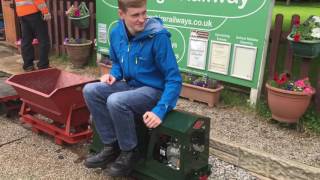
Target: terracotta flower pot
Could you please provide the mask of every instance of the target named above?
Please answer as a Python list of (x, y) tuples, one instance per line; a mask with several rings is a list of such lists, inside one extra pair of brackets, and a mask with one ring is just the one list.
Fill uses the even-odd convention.
[(75, 68), (80, 68), (87, 64), (90, 55), (92, 42), (91, 40), (87, 40), (86, 43), (77, 44), (69, 43), (65, 43), (65, 46), (67, 51), (68, 57), (69, 57), (71, 62)]
[(112, 65), (108, 65), (103, 63), (99, 63), (100, 71), (100, 75), (109, 74), (112, 67)]
[(273, 87), (268, 84), (266, 84), (267, 91), (268, 95), (268, 104), (272, 114), (272, 118), (278, 121), (289, 123), (294, 123), (298, 122), (299, 118), (304, 114), (309, 105), (312, 96), (315, 92), (314, 90), (312, 94), (308, 94), (303, 92), (297, 92), (285, 90)]
[(180, 96), (183, 97), (190, 99), (192, 101), (194, 100), (202, 102), (207, 103), (209, 107), (213, 107), (214, 105), (218, 103), (220, 95), (220, 91), (224, 88), (221, 84), (217, 89), (211, 89), (198, 86), (190, 84), (184, 83), (181, 91)]

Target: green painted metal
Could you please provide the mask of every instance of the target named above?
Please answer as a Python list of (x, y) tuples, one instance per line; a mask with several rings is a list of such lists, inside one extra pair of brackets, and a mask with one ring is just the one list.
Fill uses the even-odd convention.
[[(198, 0), (148, 0), (147, 8), (149, 16), (156, 16), (162, 18), (166, 26), (172, 35), (172, 45), (181, 71), (190, 72), (195, 74), (208, 76), (212, 78), (248, 87), (256, 88), (259, 80), (259, 75), (265, 62), (266, 47), (268, 43), (268, 37), (270, 29), (271, 16), (274, 0), (263, 0), (255, 1), (241, 0), (237, 1), (211, 0), (202, 1)], [(118, 17), (117, 1), (111, 0), (96, 0), (97, 34), (97, 43), (98, 51), (108, 55), (109, 41), (108, 34), (117, 21)], [(254, 71), (251, 80), (242, 79), (231, 75), (232, 66), (234, 58), (233, 53), (235, 44), (257, 47), (257, 51), (256, 60), (254, 64)], [(192, 30), (197, 30), (209, 32), (208, 44), (206, 58), (206, 68), (203, 70), (192, 68), (187, 66), (190, 35)], [(210, 58), (211, 41), (217, 41), (231, 44), (230, 60), (227, 74), (224, 74), (208, 71), (208, 66)]]
[(320, 40), (300, 40), (299, 42), (295, 42), (292, 37), (291, 38), (289, 34), (287, 38), (288, 39), (291, 47), (295, 56), (301, 57), (304, 58), (311, 58), (309, 59), (317, 58), (320, 54)]
[[(209, 175), (211, 167), (208, 163), (209, 151), (210, 118), (184, 112), (180, 111), (171, 111), (166, 117), (163, 123), (157, 128), (149, 131), (145, 126), (142, 121), (138, 120), (136, 125), (138, 136), (139, 146), (143, 159), (138, 162), (134, 169), (133, 176), (145, 180), (149, 179), (164, 180), (172, 180), (199, 179), (200, 176)], [(168, 145), (165, 155), (167, 157), (169, 156), (169, 152), (168, 148), (172, 143), (173, 138), (175, 143), (179, 145), (177, 149), (179, 149), (179, 169), (173, 168), (169, 166), (169, 163), (165, 162), (161, 162), (159, 158), (161, 153), (161, 142), (160, 138), (164, 136), (172, 138), (164, 143)], [(90, 148), (91, 151), (100, 151), (102, 144), (95, 130), (94, 133), (93, 143)]]

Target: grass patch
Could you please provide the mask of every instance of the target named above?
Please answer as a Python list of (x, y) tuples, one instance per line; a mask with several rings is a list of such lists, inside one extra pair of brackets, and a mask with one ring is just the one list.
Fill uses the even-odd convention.
[(258, 101), (256, 105), (256, 110), (257, 114), (260, 114), (258, 115), (266, 119), (271, 119), (271, 112), (269, 108), (266, 100), (264, 99), (262, 99)]
[(301, 119), (300, 119), (304, 127), (307, 131), (310, 131), (315, 133), (320, 134), (320, 114), (317, 114), (316, 110), (315, 112), (315, 107), (312, 105), (311, 105)]
[(248, 99), (248, 95), (247, 95), (243, 93), (239, 92), (226, 88), (222, 91), (221, 92), (221, 103), (226, 106), (232, 106), (230, 107), (236, 106), (249, 107)]
[(296, 3), (292, 2), (289, 6), (284, 2), (276, 2), (275, 6), (273, 10), (273, 15), (272, 20), (273, 18), (273, 22), (272, 29), (274, 26), (275, 16), (278, 14), (282, 14), (284, 15), (283, 26), (283, 31), (290, 31), (291, 17), (295, 14), (299, 15), (301, 20), (301, 22), (303, 22), (311, 15), (319, 15), (320, 9), (320, 3), (311, 2), (307, 3), (300, 3), (302, 2)]

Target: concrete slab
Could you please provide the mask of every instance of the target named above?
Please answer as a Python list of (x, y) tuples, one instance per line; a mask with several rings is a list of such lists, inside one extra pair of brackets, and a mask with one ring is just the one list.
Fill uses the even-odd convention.
[(16, 91), (13, 88), (13, 87), (5, 83), (5, 80), (8, 79), (4, 77), (0, 77), (0, 101), (2, 97), (3, 98), (4, 98), (8, 96), (13, 96), (17, 95)]
[[(5, 145), (18, 139), (24, 138), (29, 135), (30, 135), (30, 131), (27, 130), (19, 125), (9, 121), (5, 118), (2, 116), (0, 116), (0, 148)], [(0, 151), (1, 153), (1, 149)]]
[(10, 74), (18, 74), (23, 73), (22, 64), (22, 59), (21, 55), (19, 55), (15, 54), (15, 55), (2, 58), (1, 59), (0, 67), (0, 71), (3, 71)]

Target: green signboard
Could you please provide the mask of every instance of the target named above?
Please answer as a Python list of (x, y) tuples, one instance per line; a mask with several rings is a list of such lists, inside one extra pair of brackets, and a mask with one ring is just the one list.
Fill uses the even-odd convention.
[[(270, 29), (271, 13), (274, 2), (273, 0), (147, 0), (148, 16), (159, 17), (163, 20), (166, 27), (172, 34), (171, 42), (181, 71), (189, 72), (214, 78), (220, 80), (252, 88), (259, 89), (259, 82), (262, 76), (265, 61), (266, 49)], [(98, 50), (103, 53), (108, 53), (109, 42), (108, 36), (118, 19), (118, 9), (116, 0), (96, 0), (97, 12), (97, 40)]]

